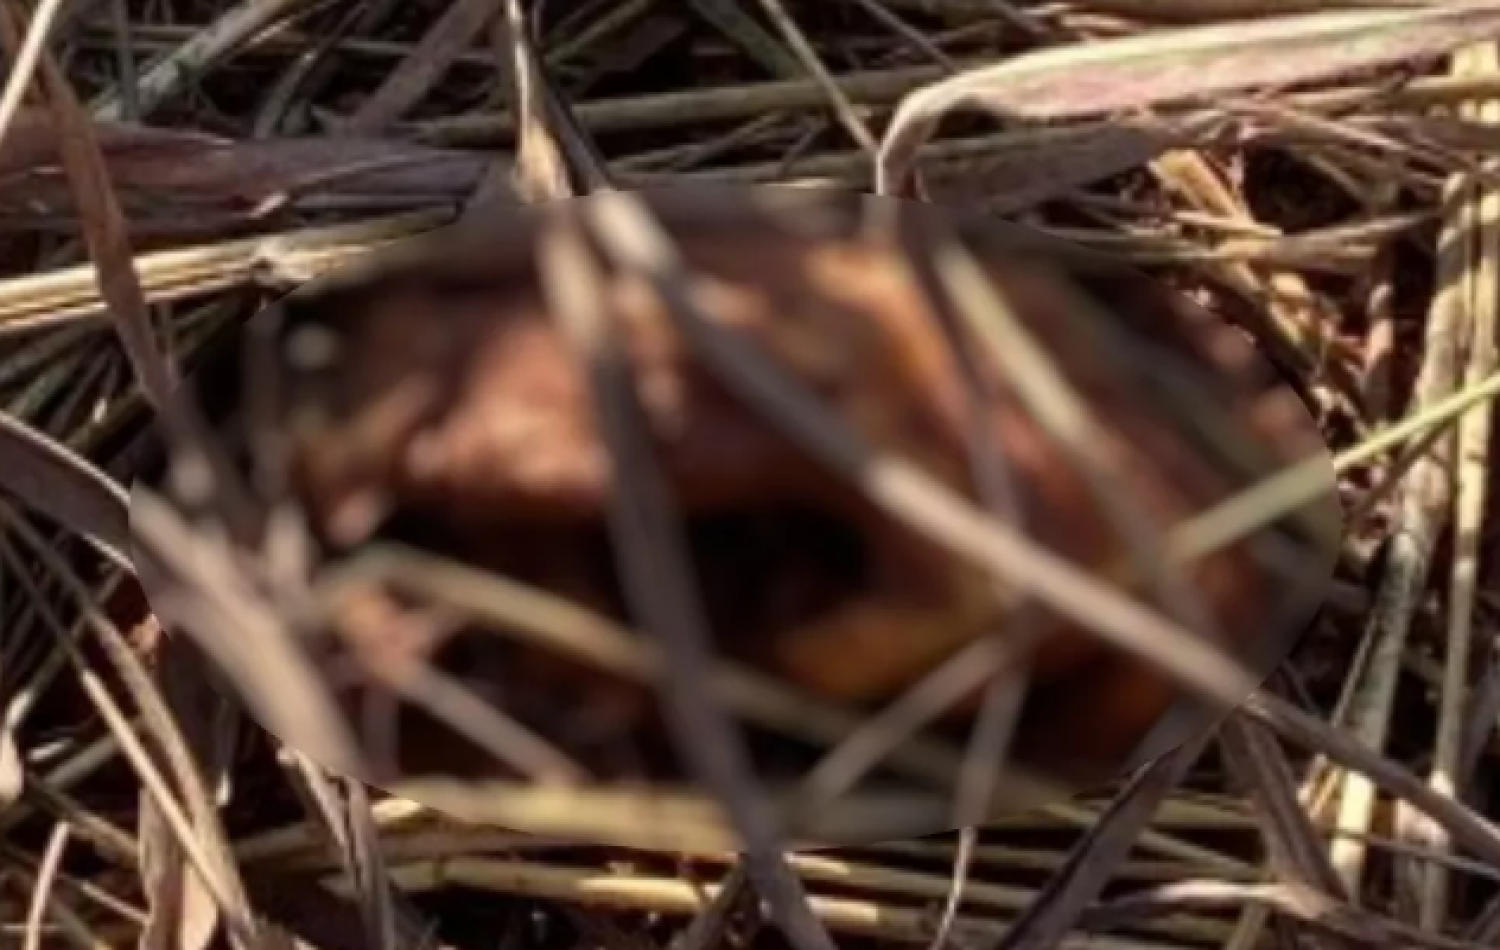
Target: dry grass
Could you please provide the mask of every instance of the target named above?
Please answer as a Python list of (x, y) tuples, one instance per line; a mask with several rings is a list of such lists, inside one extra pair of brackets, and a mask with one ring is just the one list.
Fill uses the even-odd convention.
[[(1489, 467), (1500, 249), (1500, 61), (1495, 4), (1300, 3), (1283, 0), (840, 0), (633, 0), (544, 5), (539, 27), (517, 2), (6, 3), (0, 31), (12, 69), (0, 98), (0, 683), (0, 947), (435, 946), (662, 948), (930, 944), (941, 934), (961, 947), (1234, 948), (1342, 938), (1377, 946), (1479, 947), (1500, 941), (1500, 834), (1495, 825), (1500, 666)], [(228, 496), (205, 420), (171, 393), (178, 362), (288, 288), (405, 238), (525, 200), (681, 180), (711, 183), (832, 183), (992, 211), (1141, 265), (1248, 329), (1308, 399), (1335, 457), (1349, 527), (1331, 605), (1270, 685), (1210, 739), (1162, 758), (1112, 789), (956, 834), (791, 856), (734, 769), (701, 762), (699, 789), (649, 803), (670, 850), (564, 844), (567, 830), (630, 831), (639, 801), (535, 784), (490, 791), (502, 821), (467, 825), (337, 776), (265, 736), (212, 683), (295, 669), (284, 615), (268, 610), (229, 549), (253, 530), (245, 499)], [(1318, 465), (1289, 471), (1152, 544), (1161, 560), (1197, 557), (1317, 495)], [(679, 276), (643, 250), (652, 220), (629, 202), (563, 223), (543, 256), (578, 267), (565, 227), (584, 229), (692, 321)], [(128, 450), (151, 415), (185, 467), (173, 494), (180, 510), (217, 513), (220, 537), (147, 498), (147, 558), (134, 567), (125, 486), (141, 461)], [(1132, 614), (1102, 585), (1036, 572), (1033, 593), (1095, 605), (1088, 622), (1156, 649), (1180, 631), (1166, 619)], [(599, 663), (631, 676), (656, 665), (604, 624), (581, 624), (565, 605), (494, 597), (537, 631), (570, 624)], [(133, 588), (135, 569), (192, 579), (200, 638), (163, 638)], [(669, 679), (692, 681), (697, 644), (665, 581), (638, 603)], [(323, 725), (313, 683), (278, 680), (273, 713)], [(999, 566), (1003, 526), (983, 517), (945, 540)], [(878, 500), (908, 514), (942, 507), (908, 480)], [(578, 346), (600, 346), (584, 293), (569, 330)], [(315, 736), (323, 764), (340, 763), (345, 738), (332, 726)], [(788, 716), (774, 695), (741, 682), (742, 703)], [(731, 351), (715, 370), (755, 383)], [(1349, 12), (1311, 20), (1270, 19), (1334, 6)], [(1241, 17), (1230, 33), (1175, 32)], [(716, 720), (679, 692), (685, 720)]]

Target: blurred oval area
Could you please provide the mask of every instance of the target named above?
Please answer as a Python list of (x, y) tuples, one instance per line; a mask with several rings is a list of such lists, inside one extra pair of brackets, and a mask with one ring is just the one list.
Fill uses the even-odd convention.
[[(1290, 651), (1328, 595), (1343, 529), (1332, 460), (1302, 399), (1242, 330), (1150, 276), (1022, 226), (909, 202), (833, 190), (681, 186), (498, 210), (312, 282), (210, 342), (185, 387), (216, 443), (180, 458), (153, 432), (135, 444), (134, 557), (157, 616), (195, 639), (261, 724), (317, 762), (459, 817), (615, 845), (731, 842), (726, 781), (775, 804), (794, 841), (811, 846), (882, 840), (955, 828), (957, 791), (976, 765), (989, 777), (983, 815), (998, 818), (1055, 796), (1085, 792), (1208, 732), (1225, 711), (1224, 676), (1188, 683), (1198, 656), (1218, 657), (1256, 684)], [(1216, 534), (1240, 493), (1291, 471), (1295, 498)]]

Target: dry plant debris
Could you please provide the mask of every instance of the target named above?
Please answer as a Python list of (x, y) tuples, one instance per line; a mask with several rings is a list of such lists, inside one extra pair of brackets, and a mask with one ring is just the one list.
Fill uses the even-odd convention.
[[(1204, 0), (913, 0), (516, 3), (7, 3), (7, 88), (0, 100), (0, 388), (6, 523), (0, 553), (0, 944), (7, 946), (479, 946), (777, 946), (771, 919), (803, 946), (919, 944), (1245, 948), (1343, 940), (1379, 946), (1487, 946), (1500, 936), (1493, 831), (1496, 720), (1500, 720), (1486, 408), (1499, 388), (1487, 348), (1494, 299), (1495, 4)], [(674, 815), (687, 837), (674, 852), (564, 845), (534, 831), (562, 816), (629, 816), (622, 801), (542, 794), (523, 782), (505, 795), (517, 832), (462, 825), (333, 775), (257, 734), (204, 678), (237, 656), (204, 657), (151, 622), (128, 566), (124, 487), (153, 453), (136, 435), (166, 373), (287, 287), (495, 202), (510, 202), (515, 171), (525, 194), (681, 182), (829, 184), (897, 191), (1011, 217), (1151, 270), (1250, 332), (1310, 401), (1335, 457), (1348, 524), (1340, 583), (1308, 640), (1272, 681), (1271, 696), (1347, 732), (1297, 731), (1256, 703), (1228, 721), (1207, 753), (1160, 759), (1117, 791), (996, 821), (977, 835), (915, 839), (819, 854), (741, 864), (690, 795)], [(1321, 491), (1297, 468), (1164, 538), (1168, 551), (1200, 553)], [(291, 642), (247, 588), (248, 566), (207, 556), (184, 566), (215, 591), (222, 644)], [(537, 624), (561, 619), (614, 675), (641, 676), (652, 663), (554, 600), (520, 600)], [(835, 731), (850, 726), (779, 704), (764, 678), (730, 677), (743, 708)], [(932, 776), (963, 761), (897, 753), (909, 774)], [(314, 691), (288, 678), (277, 703), (297, 716)], [(788, 914), (793, 881), (822, 931)], [(175, 433), (192, 449), (193, 419)]]

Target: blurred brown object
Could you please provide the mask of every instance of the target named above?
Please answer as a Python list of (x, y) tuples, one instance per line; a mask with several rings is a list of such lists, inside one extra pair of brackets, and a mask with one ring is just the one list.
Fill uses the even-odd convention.
[[(610, 460), (595, 424), (585, 380), (543, 298), (533, 257), (539, 211), (532, 209), (424, 244), (402, 262), (301, 290), (286, 301), (285, 359), (295, 492), (329, 551), (349, 550), (376, 536), (396, 539), (543, 587), (619, 619), (626, 615), (607, 540)], [(1004, 628), (1010, 605), (996, 582), (893, 522), (725, 389), (693, 356), (650, 288), (622, 279), (611, 284), (611, 316), (620, 322), (658, 456), (682, 511), (718, 647), (823, 699), (867, 707), (892, 699), (969, 641)], [(959, 228), (1004, 300), (1098, 418), (1115, 491), (1162, 532), (1287, 463), (1324, 451), (1308, 413), (1242, 334), (1151, 279), (1098, 259), (1065, 252), (1015, 226), (974, 220)], [(901, 454), (973, 498), (966, 374), (932, 303), (894, 247), (859, 227), (867, 197), (807, 193), (777, 212), (755, 198), (677, 189), (645, 193), (695, 273), (715, 320), (779, 364), (878, 449)], [(1076, 785), (1104, 781), (1126, 764), (1180, 693), (1162, 676), (1084, 630), (1053, 620), (1031, 661), (1031, 685), (1014, 752), (1019, 761)], [(1076, 563), (1116, 577), (1127, 551), (1082, 477), (976, 346), (972, 351), (991, 400), (977, 432), (997, 443), (1031, 536)], [(1280, 574), (1241, 544), (1200, 561), (1188, 574), (1238, 655), (1299, 634), (1301, 623), (1282, 613), (1300, 583), (1310, 618), (1326, 576)], [(511, 713), (538, 731), (604, 688), (572, 667), (512, 649), (497, 660), (460, 659), (471, 681), (488, 681)], [(1236, 431), (1213, 434), (1264, 456), (1257, 471), (1238, 470), (1183, 418), (1217, 405)], [(1313, 512), (1315, 555), (1331, 576), (1339, 521), (1331, 480), (1327, 501)], [(643, 728), (646, 699), (627, 690), (609, 715), (620, 734)], [(1081, 332), (1074, 302), (1082, 291), (1118, 325)], [(1189, 380), (1202, 405), (1182, 406), (1156, 384), (1167, 375)]]

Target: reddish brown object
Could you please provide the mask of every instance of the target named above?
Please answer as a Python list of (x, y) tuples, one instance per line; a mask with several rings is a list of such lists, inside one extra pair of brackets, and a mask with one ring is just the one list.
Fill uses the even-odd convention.
[[(300, 295), (290, 308), (298, 347), (308, 347), (312, 323), (331, 333), (337, 359), (294, 378), (296, 489), (327, 541), (348, 548), (379, 528), (476, 564), (514, 574), (620, 616), (623, 606), (603, 542), (611, 479), (583, 376), (544, 304), (531, 251), (536, 221), (519, 215), (470, 240), (449, 239), (402, 266)], [(690, 527), (715, 636), (724, 651), (774, 671), (824, 699), (865, 704), (889, 700), (966, 642), (1004, 626), (1006, 611), (993, 581), (875, 511), (853, 487), (833, 477), (727, 390), (689, 353), (655, 296), (639, 285), (620, 283), (615, 298), (657, 452)], [(973, 498), (964, 375), (930, 302), (889, 246), (858, 231), (854, 196), (808, 196), (819, 223), (794, 227), (745, 198), (674, 190), (650, 197), (702, 284), (716, 320), (786, 369), (872, 444), (915, 461), (946, 484)], [(1175, 418), (1182, 407), (1148, 393), (1165, 357), (1194, 380), (1198, 411), (1217, 404), (1236, 430), (1218, 433), (1264, 455), (1257, 476), (1323, 449), (1308, 414), (1239, 333), (1139, 273), (1045, 250), (1023, 231), (995, 223), (968, 223), (964, 230), (993, 283), (1105, 427), (1115, 489), (1163, 530), (1251, 483)], [(1016, 748), (1021, 760), (1074, 783), (1099, 782), (1123, 765), (1178, 694), (1164, 678), (1070, 624), (1053, 623), (1032, 664), (1033, 685)], [(1124, 553), (1121, 541), (1063, 452), (1044, 434), (997, 371), (987, 374), (996, 396), (981, 429), (1002, 451), (1034, 538), (1083, 566), (1117, 571)], [(1277, 577), (1242, 545), (1204, 560), (1190, 573), (1232, 646), (1245, 652), (1261, 638), (1296, 634), (1278, 614), (1291, 582), (1319, 585), (1331, 574), (1339, 518), (1332, 493), (1312, 514), (1325, 576)], [(1109, 335), (1081, 332), (1057, 272), (1119, 319)], [(511, 658), (509, 696), (556, 691), (556, 671)]]

